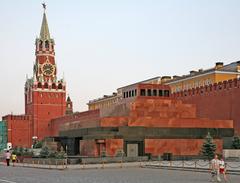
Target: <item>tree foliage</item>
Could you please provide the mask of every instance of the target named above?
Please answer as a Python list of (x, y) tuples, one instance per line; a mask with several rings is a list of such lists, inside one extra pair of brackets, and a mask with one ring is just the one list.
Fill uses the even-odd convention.
[(20, 147), (17, 147), (13, 148), (13, 149), (12, 153), (17, 155), (18, 156), (33, 156), (33, 153), (31, 149), (27, 148)]
[(60, 151), (59, 153), (59, 151), (55, 151), (49, 150), (49, 148), (45, 146), (44, 146), (40, 152), (40, 157), (43, 158), (48, 158), (63, 159), (65, 157), (65, 153), (64, 151)]
[(206, 137), (205, 137), (203, 145), (202, 144), (201, 154), (208, 159), (209, 159), (209, 160), (213, 158), (216, 150), (216, 144), (214, 144), (213, 139), (209, 132), (208, 133)]
[(240, 149), (240, 137), (238, 136), (234, 136), (232, 142), (232, 148), (235, 149)]
[(41, 150), (40, 153), (40, 157), (45, 158), (49, 157), (50, 152), (48, 148), (48, 147), (44, 146)]
[(41, 141), (37, 141), (33, 146), (33, 148), (42, 148), (43, 144), (43, 142)]

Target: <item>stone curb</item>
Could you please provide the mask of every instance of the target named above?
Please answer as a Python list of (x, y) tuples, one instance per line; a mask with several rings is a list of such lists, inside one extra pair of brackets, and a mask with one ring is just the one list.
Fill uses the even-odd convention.
[[(101, 169), (118, 168), (126, 168), (137, 167), (141, 167), (138, 163), (138, 166), (136, 163), (132, 164), (124, 164), (120, 165), (116, 163), (117, 164), (104, 164), (104, 166), (101, 164), (88, 164), (84, 165), (82, 164), (77, 166), (73, 166), (69, 165), (66, 167), (65, 168), (61, 167), (57, 167), (53, 165), (47, 166), (38, 166), (36, 163), (35, 165), (31, 164), (15, 164), (15, 167), (32, 168), (44, 169), (55, 170), (80, 170), (97, 169)], [(4, 163), (0, 163), (0, 166), (6, 166), (6, 164)], [(9, 166), (12, 167), (12, 166), (13, 165)]]

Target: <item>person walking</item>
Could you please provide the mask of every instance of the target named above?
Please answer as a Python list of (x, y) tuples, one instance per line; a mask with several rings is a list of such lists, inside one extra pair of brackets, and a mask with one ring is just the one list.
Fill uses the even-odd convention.
[(222, 156), (219, 162), (219, 171), (220, 175), (223, 175), (224, 181), (227, 182), (226, 171), (226, 165)]
[(11, 160), (12, 158), (13, 168), (15, 165), (15, 163), (17, 159), (17, 157), (15, 153), (12, 153)]
[(10, 162), (11, 154), (8, 149), (6, 153), (5, 152), (5, 157), (7, 164), (7, 166), (10, 166)]
[(211, 167), (210, 165), (211, 169), (211, 181), (214, 182), (215, 182), (215, 180), (216, 178), (218, 182), (222, 182), (221, 181), (219, 174), (219, 170), (220, 160), (219, 161), (218, 156), (219, 155), (215, 154), (214, 159), (211, 160)]

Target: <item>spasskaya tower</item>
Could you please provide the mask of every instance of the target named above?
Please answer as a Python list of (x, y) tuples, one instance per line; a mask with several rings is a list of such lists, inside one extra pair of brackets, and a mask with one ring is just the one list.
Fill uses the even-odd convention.
[(43, 16), (40, 33), (39, 37), (35, 40), (35, 54), (36, 58), (35, 63), (33, 69), (33, 75), (31, 78), (27, 78), (25, 85), (25, 113), (32, 116), (32, 135), (37, 137), (40, 140), (45, 137), (50, 135), (50, 123), (51, 119), (65, 115), (66, 107), (66, 84), (63, 78), (58, 80), (57, 73), (57, 66), (55, 62), (55, 41), (51, 38), (48, 26), (46, 14), (46, 6), (47, 5), (43, 4), (44, 9)]

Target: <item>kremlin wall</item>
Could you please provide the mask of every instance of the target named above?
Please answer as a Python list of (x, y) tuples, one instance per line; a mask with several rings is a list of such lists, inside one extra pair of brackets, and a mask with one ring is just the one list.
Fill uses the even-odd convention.
[(89, 110), (82, 112), (73, 112), (73, 105), (69, 95), (66, 100), (66, 80), (57, 78), (57, 66), (55, 62), (55, 52), (54, 48), (55, 42), (50, 35), (45, 11), (44, 10), (40, 34), (36, 41), (36, 61), (34, 65), (33, 77), (26, 80), (25, 87), (25, 115), (16, 115), (10, 114), (2, 117), (2, 123), (6, 124), (7, 141), (11, 142), (13, 146), (32, 147), (33, 139), (42, 140), (52, 140), (62, 145), (69, 155), (78, 155), (96, 157), (101, 156), (103, 152), (109, 156), (114, 156), (122, 150), (126, 156), (132, 157), (145, 155), (158, 156), (169, 152), (174, 156), (198, 156), (205, 136), (210, 132), (217, 146), (217, 152), (221, 153), (223, 148), (223, 139), (227, 137), (231, 138), (235, 134), (240, 134), (240, 93), (239, 88), (240, 84), (239, 75), (240, 63), (236, 62), (226, 65), (219, 62), (212, 68), (205, 70), (191, 71), (189, 75), (169, 77), (157, 77), (118, 88), (112, 95), (105, 95), (101, 98), (90, 100), (88, 104)]
[(185, 103), (194, 104), (196, 105), (196, 113), (198, 117), (203, 118), (207, 117), (211, 119), (229, 119), (233, 120), (235, 134), (240, 134), (240, 79), (233, 79), (235, 80), (230, 80), (212, 84), (211, 85), (199, 87), (195, 89), (181, 91), (181, 92), (172, 93), (172, 97), (181, 100)]

